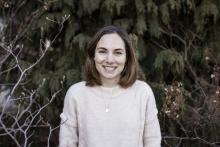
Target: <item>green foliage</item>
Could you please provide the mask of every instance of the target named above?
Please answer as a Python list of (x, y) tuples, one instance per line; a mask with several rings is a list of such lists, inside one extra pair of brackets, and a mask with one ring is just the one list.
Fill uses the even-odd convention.
[(66, 26), (65, 39), (65, 48), (67, 48), (72, 49), (73, 47), (73, 39), (75, 35), (75, 34), (77, 31), (78, 29), (79, 31), (79, 24), (75, 21), (77, 20), (73, 18), (71, 22), (69, 21), (68, 25)]
[(170, 21), (170, 17), (168, 4), (166, 3), (165, 3), (161, 5), (159, 11), (160, 9), (160, 12), (162, 16), (161, 15), (162, 22), (166, 25), (168, 25)]
[(78, 2), (81, 4), (82, 8), (84, 11), (85, 12), (89, 14), (92, 14), (92, 12), (99, 8), (99, 3), (100, 5), (101, 0), (82, 0)]
[(216, 22), (219, 11), (217, 7), (217, 5), (210, 1), (206, 0), (204, 0), (198, 8), (198, 11), (195, 11), (195, 16), (194, 23), (195, 23), (197, 27), (197, 31), (199, 32), (203, 30), (205, 24), (209, 23), (209, 21), (208, 17), (211, 16), (213, 17), (213, 22)]
[(159, 71), (161, 73), (169, 72), (174, 75), (181, 75), (183, 71), (184, 67), (184, 61), (182, 55), (177, 52), (174, 50), (164, 50), (157, 54), (157, 56), (155, 60), (154, 65), (155, 69)]
[(74, 8), (75, 4), (74, 6), (74, 1), (72, 0), (63, 0), (63, 3), (69, 6), (70, 7)]
[(145, 34), (144, 33), (147, 29), (147, 25), (145, 21), (145, 16), (143, 14), (139, 14), (141, 15), (138, 15), (137, 20), (137, 24), (136, 25), (137, 29), (137, 33), (141, 35)]
[(179, 11), (181, 7), (181, 0), (169, 0), (169, 3), (171, 10), (175, 10)]
[(145, 43), (142, 37), (139, 37), (137, 41), (137, 53), (136, 53), (139, 60), (141, 60), (145, 58), (146, 56), (146, 50), (145, 52), (146, 48)]
[(113, 24), (119, 26), (120, 26), (125, 29), (129, 29), (132, 24), (132, 20), (131, 19), (124, 18), (120, 19), (114, 20)]
[(75, 43), (79, 45), (80, 50), (83, 50), (85, 48), (86, 44), (90, 38), (89, 36), (83, 33), (81, 33), (77, 35), (73, 38), (73, 43)]
[(154, 37), (159, 38), (161, 34), (160, 29), (159, 23), (157, 17), (153, 15), (154, 16), (150, 16), (151, 22), (150, 20), (149, 29), (149, 33)]
[(126, 4), (124, 0), (105, 0), (103, 4), (103, 7), (106, 8), (107, 12), (108, 10), (112, 16), (114, 13), (115, 8), (116, 10), (116, 14), (119, 15), (120, 15), (121, 11), (121, 8)]
[(138, 14), (139, 13), (142, 14), (140, 13), (145, 13), (145, 9), (144, 4), (142, 0), (136, 0), (135, 3), (136, 9)]
[(151, 0), (147, 0), (145, 3), (145, 4), (147, 8), (148, 13), (152, 12), (153, 13), (156, 15), (158, 14), (158, 6)]

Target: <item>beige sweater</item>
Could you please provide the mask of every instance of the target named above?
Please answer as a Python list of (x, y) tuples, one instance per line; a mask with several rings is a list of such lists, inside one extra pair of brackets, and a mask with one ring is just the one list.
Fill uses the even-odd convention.
[(91, 87), (85, 86), (85, 82), (82, 82), (75, 84), (69, 88), (65, 97), (63, 111), (61, 115), (61, 122), (59, 142), (60, 142), (59, 147), (160, 147), (161, 137), (160, 129), (157, 116), (157, 110), (153, 93), (149, 85), (144, 82), (137, 80), (132, 86), (126, 89), (117, 86), (112, 88), (107, 88), (100, 86)]

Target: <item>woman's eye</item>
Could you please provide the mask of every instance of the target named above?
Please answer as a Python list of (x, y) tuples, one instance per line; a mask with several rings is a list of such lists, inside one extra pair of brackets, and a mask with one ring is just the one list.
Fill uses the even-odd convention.
[(117, 52), (114, 54), (119, 55), (124, 54), (121, 52)]
[(97, 52), (102, 54), (107, 52), (104, 50), (100, 50)]

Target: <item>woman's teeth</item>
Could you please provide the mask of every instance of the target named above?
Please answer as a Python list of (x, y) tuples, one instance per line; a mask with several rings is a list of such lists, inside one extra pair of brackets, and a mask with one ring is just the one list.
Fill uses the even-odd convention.
[(114, 67), (104, 66), (104, 69), (108, 72), (113, 72), (114, 71), (116, 67)]

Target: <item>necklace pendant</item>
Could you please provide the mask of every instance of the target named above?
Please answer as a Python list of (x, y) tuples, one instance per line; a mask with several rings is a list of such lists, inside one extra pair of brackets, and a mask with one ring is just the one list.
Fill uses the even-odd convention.
[(109, 108), (106, 108), (105, 111), (107, 114), (109, 112)]

